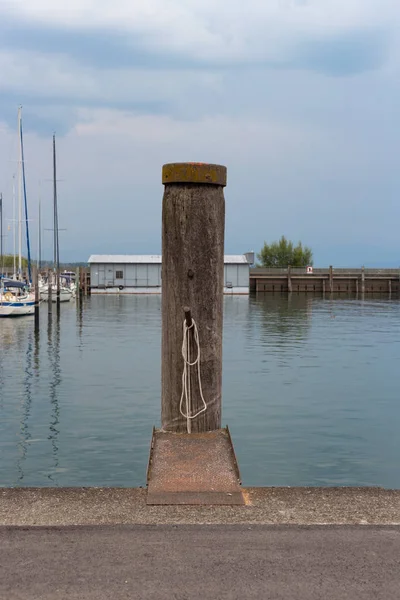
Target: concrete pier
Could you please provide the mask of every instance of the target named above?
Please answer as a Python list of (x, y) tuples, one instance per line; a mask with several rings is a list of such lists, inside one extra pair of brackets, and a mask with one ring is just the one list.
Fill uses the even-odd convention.
[(165, 524), (277, 524), (316, 525), (326, 524), (335, 525), (400, 525), (400, 490), (388, 490), (376, 487), (348, 488), (242, 488), (246, 504), (242, 506), (147, 506), (146, 501), (147, 491), (143, 488), (0, 488), (0, 526), (56, 526), (137, 524), (154, 525)]
[(400, 579), (400, 492), (375, 488), (248, 488), (243, 491), (248, 501), (245, 506), (147, 506), (145, 489), (79, 488), (21, 488), (0, 490), (0, 598), (24, 600), (55, 599), (103, 600), (129, 598), (144, 600), (189, 600), (240, 599), (319, 600), (324, 597), (333, 600), (390, 600), (398, 598)]

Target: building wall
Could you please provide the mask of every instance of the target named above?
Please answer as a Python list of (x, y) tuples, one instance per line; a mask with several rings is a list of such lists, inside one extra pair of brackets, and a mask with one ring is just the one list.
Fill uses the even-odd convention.
[(91, 287), (101, 289), (115, 287), (136, 287), (145, 288), (160, 287), (161, 283), (161, 265), (152, 263), (146, 264), (123, 264), (109, 263), (107, 264), (93, 264), (90, 266), (91, 278)]
[(230, 287), (237, 288), (249, 288), (249, 264), (224, 264), (224, 281), (225, 287), (229, 289)]
[[(117, 293), (121, 285), (127, 293), (133, 289), (138, 290), (143, 293), (150, 293), (157, 290), (161, 292), (161, 263), (126, 264), (108, 263), (105, 264), (97, 263), (90, 265), (91, 288), (94, 293), (98, 292)], [(249, 264), (224, 264), (224, 277), (225, 293), (249, 294)]]

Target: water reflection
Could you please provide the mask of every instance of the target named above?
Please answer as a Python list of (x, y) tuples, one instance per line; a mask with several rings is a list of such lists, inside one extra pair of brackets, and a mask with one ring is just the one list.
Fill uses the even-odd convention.
[(80, 341), (79, 347), (82, 349), (82, 344), (83, 322), (83, 297), (81, 297), (77, 299), (76, 305), (77, 321), (76, 319), (78, 336)]
[(31, 328), (28, 332), (27, 341), (27, 347), (25, 355), (24, 375), (23, 379), (22, 394), (20, 405), (21, 418), (20, 423), (20, 439), (18, 446), (19, 455), (17, 460), (18, 482), (21, 483), (24, 478), (24, 465), (28, 453), (29, 441), (32, 437), (29, 430), (29, 421), (31, 412), (32, 398), (32, 390), (33, 370), (32, 366), (33, 360), (33, 341), (34, 333)]
[(48, 318), (48, 358), (50, 369), (50, 376), (49, 395), (51, 406), (51, 419), (49, 427), (49, 433), (48, 438), (51, 442), (53, 459), (53, 466), (52, 471), (48, 474), (48, 478), (52, 481), (52, 484), (58, 486), (57, 471), (59, 467), (59, 450), (58, 437), (60, 432), (59, 428), (60, 418), (60, 411), (58, 393), (59, 386), (62, 383), (60, 361), (60, 306), (58, 305), (56, 309), (56, 315), (54, 333), (52, 331), (52, 319)]
[(33, 365), (34, 369), (36, 378), (39, 378), (40, 368), (40, 324), (35, 322), (34, 335), (34, 344)]
[(261, 328), (261, 339), (264, 339), (268, 344), (272, 340), (278, 346), (290, 345), (295, 340), (305, 340), (308, 335), (311, 323), (313, 300), (313, 296), (309, 295), (292, 293), (283, 295), (273, 294), (260, 294), (256, 296), (252, 296), (250, 300), (251, 312), (251, 320), (254, 326)]

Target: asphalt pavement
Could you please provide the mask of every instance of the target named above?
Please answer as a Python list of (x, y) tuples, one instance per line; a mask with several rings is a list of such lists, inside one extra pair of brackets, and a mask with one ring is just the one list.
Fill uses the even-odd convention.
[(131, 598), (136, 600), (223, 600), (228, 599), (323, 600), (388, 600), (400, 598), (400, 526), (342, 525), (338, 526), (257, 525), (141, 525), (37, 527), (0, 527), (0, 600), (75, 600), (115, 600)]

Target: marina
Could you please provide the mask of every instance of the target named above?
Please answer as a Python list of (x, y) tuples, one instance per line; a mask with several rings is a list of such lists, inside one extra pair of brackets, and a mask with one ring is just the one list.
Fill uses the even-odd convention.
[(398, 3), (333, 2), (211, 3), (188, 2), (112, 3), (21, 0), (0, 3), (2, 84), (0, 135), (0, 532), (1, 561), (0, 598), (38, 599), (243, 600), (396, 600), (400, 595), (400, 396), (397, 372), (400, 361), (400, 301), (398, 135)]
[[(397, 425), (400, 417), (396, 374), (400, 358), (400, 302), (383, 295), (365, 300), (334, 295), (325, 299), (315, 294), (291, 295), (264, 294), (255, 296), (225, 296), (224, 307), (222, 426), (229, 424), (244, 485), (312, 486), (373, 485), (400, 489), (398, 462), (400, 449)], [(0, 321), (1, 348), (0, 353), (0, 449), (2, 457), (2, 486), (145, 486), (152, 428), (160, 424), (160, 396), (161, 295), (85, 295), (81, 303), (69, 302), (62, 305), (58, 319), (55, 307), (49, 320), (47, 306), (40, 309), (40, 327), (35, 331), (33, 317)]]

